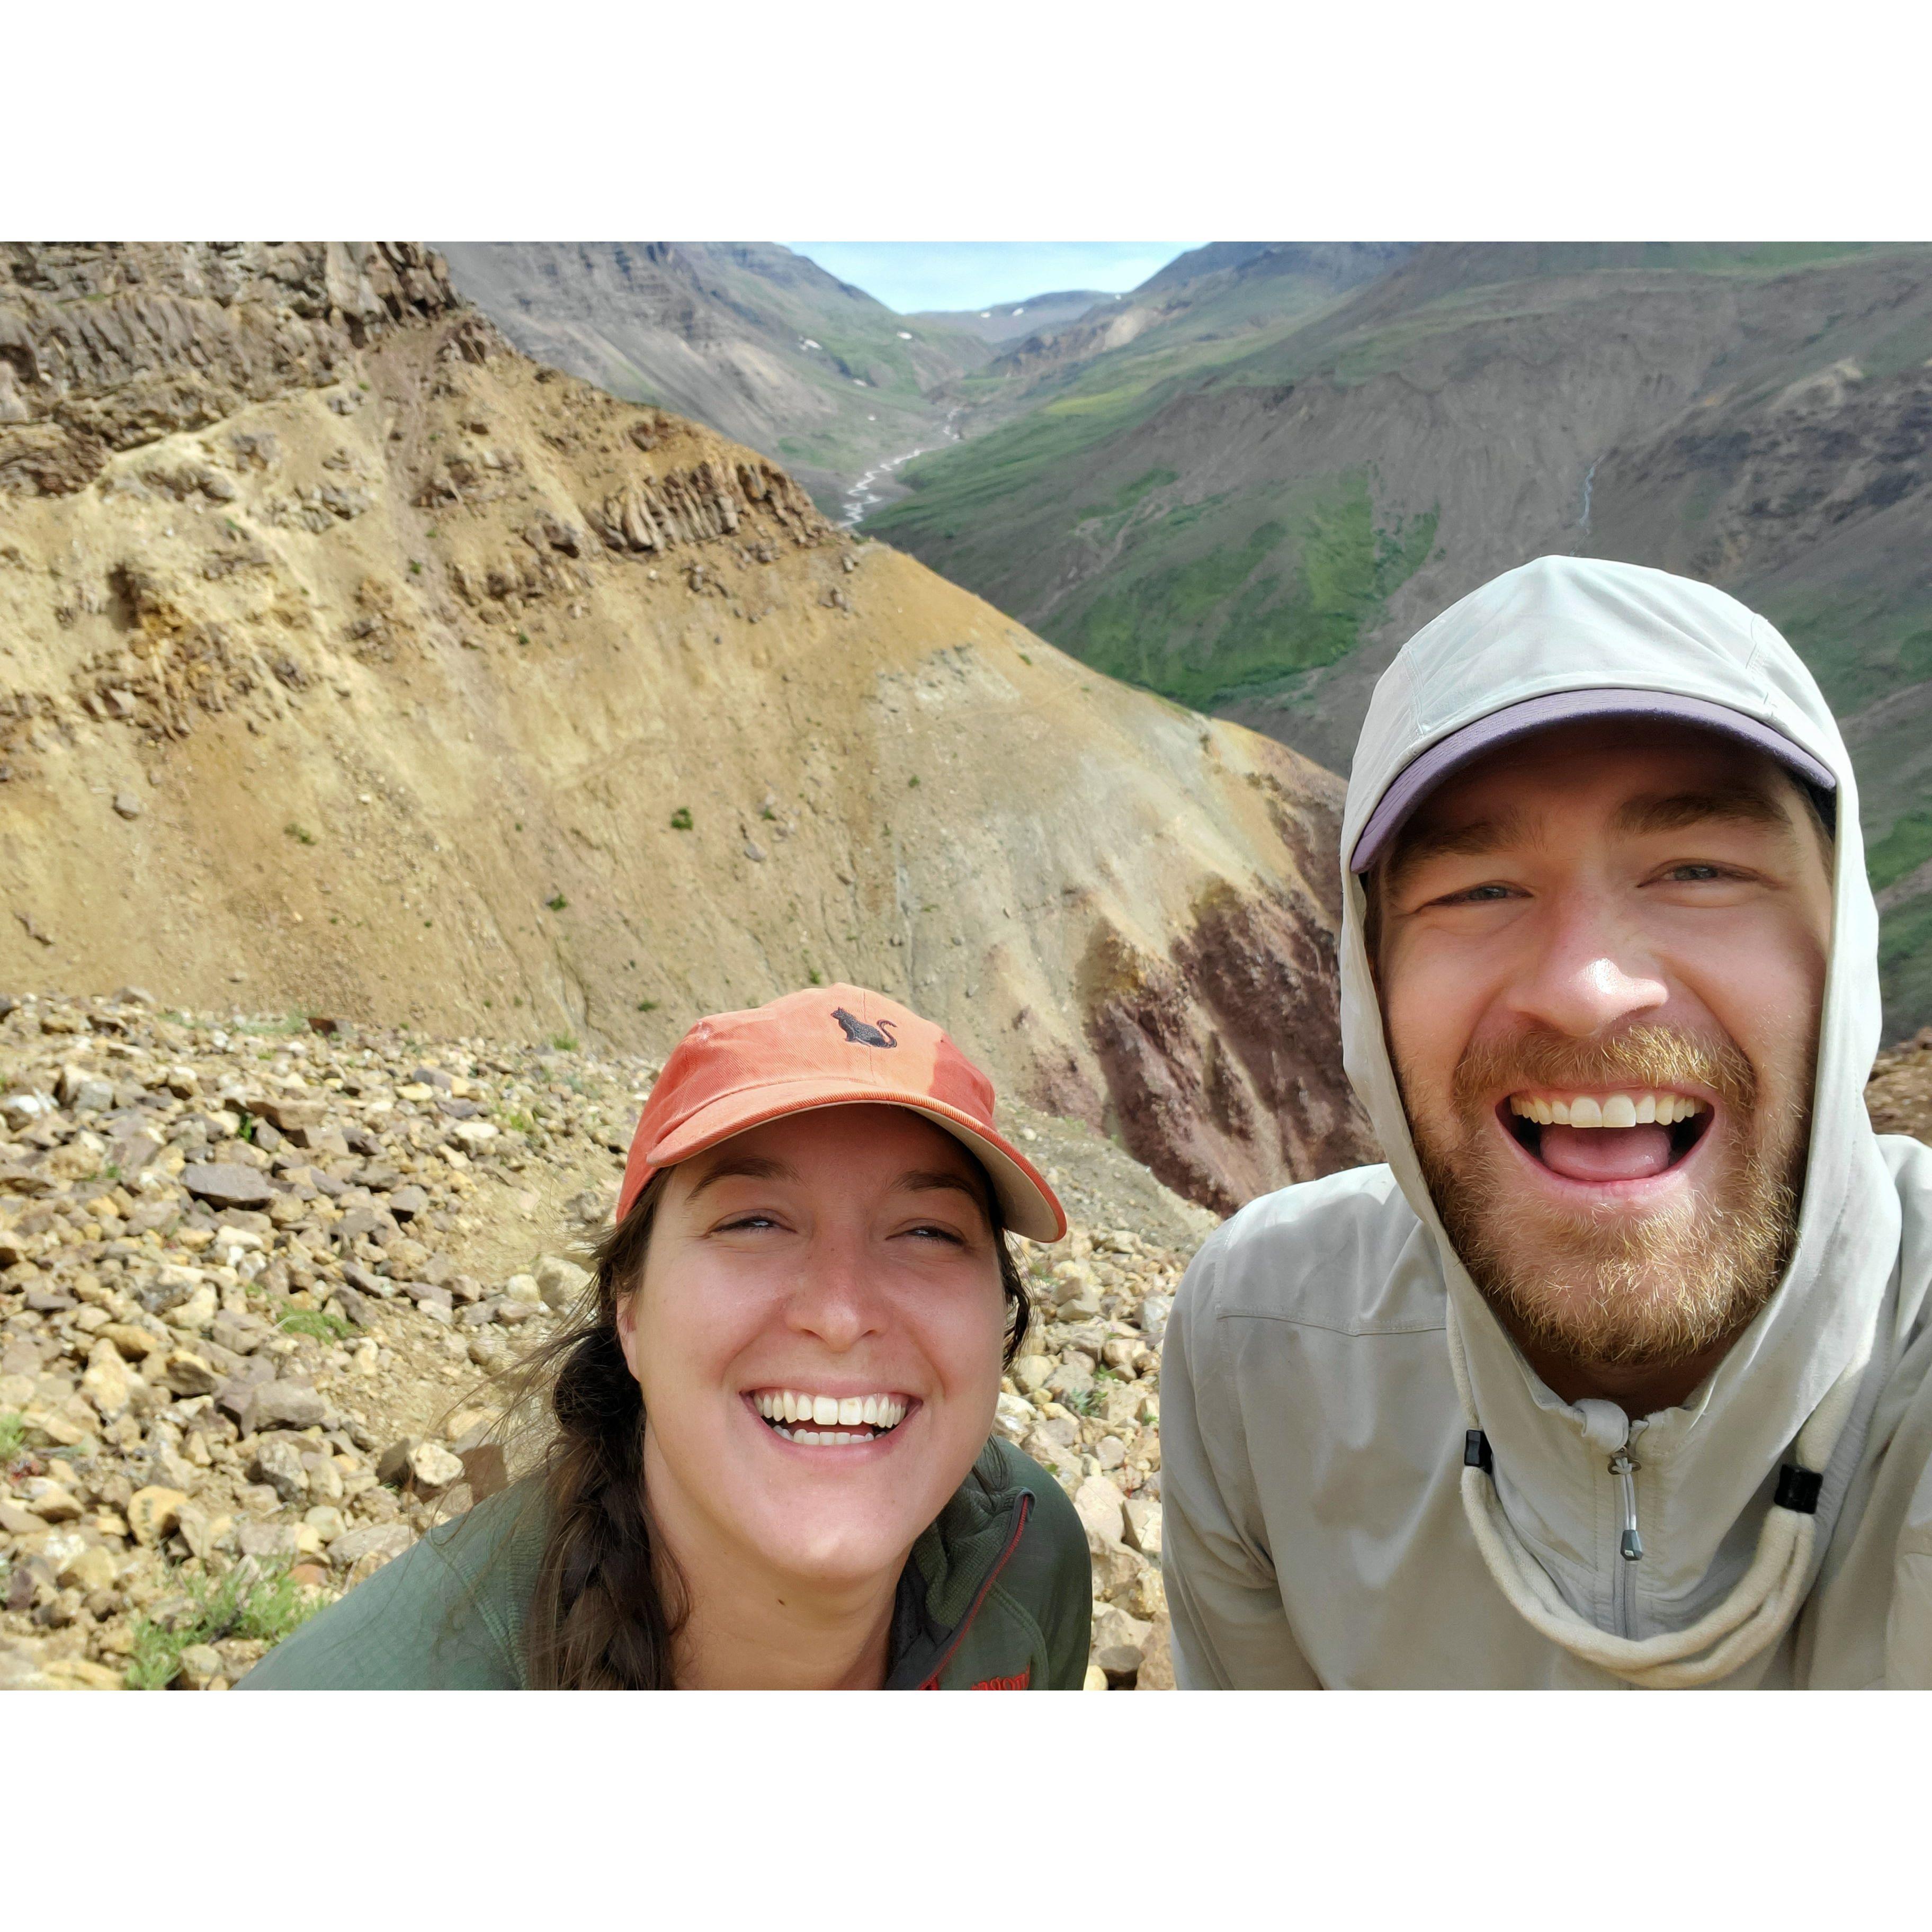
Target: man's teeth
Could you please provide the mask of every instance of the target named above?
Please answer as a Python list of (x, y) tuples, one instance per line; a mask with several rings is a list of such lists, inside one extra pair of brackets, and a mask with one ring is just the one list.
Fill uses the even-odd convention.
[(1708, 1103), (1699, 1098), (1672, 1092), (1643, 1090), (1604, 1096), (1578, 1095), (1567, 1100), (1514, 1094), (1509, 1102), (1511, 1114), (1541, 1124), (1560, 1124), (1580, 1128), (1624, 1128), (1641, 1124), (1674, 1124), (1708, 1111)]
[[(882, 1435), (896, 1426), (907, 1413), (907, 1404), (884, 1394), (838, 1398), (784, 1390), (758, 1391), (754, 1398), (760, 1414), (787, 1439), (809, 1445), (831, 1446), (874, 1439), (874, 1436), (849, 1432), (866, 1426)], [(790, 1427), (791, 1424), (812, 1424), (813, 1427)]]

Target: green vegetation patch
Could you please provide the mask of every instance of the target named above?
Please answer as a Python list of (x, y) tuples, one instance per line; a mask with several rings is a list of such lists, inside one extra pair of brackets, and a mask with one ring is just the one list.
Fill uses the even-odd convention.
[(217, 1579), (180, 1570), (172, 1580), (177, 1586), (171, 1610), (142, 1616), (134, 1626), (131, 1656), (124, 1682), (129, 1690), (165, 1690), (180, 1675), (182, 1654), (191, 1646), (215, 1644), (230, 1637), (278, 1644), (322, 1606), (291, 1579), (286, 1564), (266, 1565), (245, 1558)]
[(1901, 815), (1884, 836), (1867, 848), (1867, 873), (1875, 892), (1903, 878), (1932, 857), (1932, 806), (1918, 806)]
[(1910, 1034), (1932, 1014), (1932, 893), (1916, 897), (1884, 915), (1882, 921), (1879, 958), (1886, 1040), (1894, 1040)]
[(279, 1325), (284, 1331), (325, 1342), (338, 1342), (346, 1339), (352, 1331), (352, 1324), (345, 1319), (322, 1310), (297, 1308), (289, 1310), (280, 1317)]
[(1231, 498), (1183, 507), (1150, 533), (1149, 550), (1182, 544), (1195, 554), (1144, 569), (1117, 590), (1101, 593), (1072, 623), (1065, 643), (1089, 664), (1200, 710), (1238, 692), (1266, 687), (1346, 656), (1379, 620), (1388, 597), (1419, 568), (1435, 546), (1436, 510), (1378, 526), (1368, 473), (1357, 470), (1280, 498), (1280, 513), (1253, 525), (1239, 542), (1214, 542), (1240, 506)]

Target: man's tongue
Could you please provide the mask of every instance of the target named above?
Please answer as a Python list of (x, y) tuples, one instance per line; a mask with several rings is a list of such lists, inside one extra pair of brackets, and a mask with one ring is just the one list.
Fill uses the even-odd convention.
[(1646, 1178), (1663, 1172), (1671, 1162), (1671, 1142), (1668, 1129), (1659, 1125), (1642, 1125), (1626, 1128), (1581, 1129), (1551, 1124), (1540, 1128), (1539, 1153), (1544, 1164), (1562, 1176), (1583, 1182), (1600, 1183)]

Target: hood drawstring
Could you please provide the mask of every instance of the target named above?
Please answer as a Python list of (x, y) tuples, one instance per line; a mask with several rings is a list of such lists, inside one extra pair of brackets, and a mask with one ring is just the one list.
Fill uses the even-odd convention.
[[(1492, 1458), (1485, 1438), (1479, 1455), (1466, 1451), (1461, 1480), (1461, 1500), (1486, 1566), (1503, 1594), (1526, 1622), (1570, 1654), (1641, 1688), (1682, 1688), (1708, 1684), (1729, 1674), (1778, 1640), (1796, 1613), (1809, 1576), (1822, 1476), (1849, 1419), (1872, 1346), (1869, 1337), (1863, 1350), (1833, 1384), (1798, 1434), (1795, 1462), (1784, 1465), (1750, 1566), (1726, 1599), (1688, 1628), (1639, 1640), (1605, 1634), (1573, 1610), (1509, 1521), (1495, 1488)], [(1481, 1436), (1453, 1300), (1447, 1310), (1447, 1335), (1452, 1370), (1473, 1444)], [(1628, 1558), (1642, 1555), (1635, 1528), (1634, 1492), (1624, 1452), (1627, 1520), (1622, 1553)]]
[(1619, 1554), (1624, 1561), (1635, 1562), (1641, 1559), (1644, 1551), (1638, 1526), (1634, 1478), (1636, 1468), (1627, 1447), (1619, 1449), (1609, 1462), (1609, 1469), (1620, 1481), (1624, 1522), (1620, 1538)]

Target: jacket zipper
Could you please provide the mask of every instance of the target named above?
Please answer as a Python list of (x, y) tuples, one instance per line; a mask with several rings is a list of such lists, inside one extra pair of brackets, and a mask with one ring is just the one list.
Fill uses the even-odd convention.
[(1632, 1425), (1626, 1421), (1624, 1440), (1609, 1458), (1606, 1468), (1618, 1483), (1622, 1521), (1613, 1581), (1614, 1607), (1618, 1634), (1628, 1639), (1635, 1636), (1634, 1600), (1636, 1577), (1632, 1567), (1642, 1558), (1644, 1552), (1638, 1517), (1635, 1475), (1642, 1466), (1630, 1454), (1631, 1439), (1646, 1426), (1642, 1420)]

